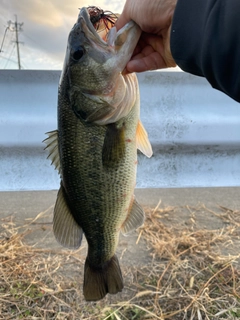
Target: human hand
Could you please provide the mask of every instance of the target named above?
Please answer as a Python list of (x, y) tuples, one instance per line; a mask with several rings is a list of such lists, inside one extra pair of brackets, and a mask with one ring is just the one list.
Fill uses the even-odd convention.
[(115, 25), (118, 30), (131, 20), (135, 21), (139, 25), (142, 30), (142, 34), (131, 59), (126, 66), (127, 72), (139, 72), (177, 66), (171, 54), (170, 45), (170, 35), (172, 19), (177, 0), (151, 0), (147, 2), (146, 0), (127, 0), (122, 13), (117, 21)]

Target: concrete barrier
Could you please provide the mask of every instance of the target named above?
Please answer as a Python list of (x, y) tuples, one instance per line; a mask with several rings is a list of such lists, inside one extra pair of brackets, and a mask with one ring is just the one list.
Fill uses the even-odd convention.
[[(212, 89), (205, 79), (180, 72), (150, 72), (138, 75), (141, 95), (141, 119), (148, 132), (154, 154), (151, 160), (139, 154), (139, 162), (137, 180), (137, 187), (141, 188), (162, 187), (205, 187), (240, 186), (240, 105), (222, 93)], [(50, 71), (0, 70), (0, 187), (0, 191), (19, 190), (44, 190), (57, 189), (59, 185), (59, 176), (47, 160), (42, 141), (45, 137), (44, 133), (56, 129), (58, 83), (61, 71)]]

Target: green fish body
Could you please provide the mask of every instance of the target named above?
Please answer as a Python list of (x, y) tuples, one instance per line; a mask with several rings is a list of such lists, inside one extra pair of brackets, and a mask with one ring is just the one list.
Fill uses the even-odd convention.
[(141, 207), (134, 198), (134, 190), (136, 182), (137, 154), (137, 147), (150, 157), (152, 152), (146, 133), (139, 120), (139, 92), (137, 79), (135, 74), (124, 75), (121, 73), (130, 57), (140, 35), (139, 27), (135, 23), (131, 22), (118, 32), (112, 35), (111, 44), (107, 43), (101, 39), (92, 26), (87, 9), (83, 8), (80, 12), (78, 19), (69, 36), (68, 45), (65, 62), (60, 81), (58, 101), (58, 130), (50, 132), (46, 140), (49, 156), (60, 173), (61, 177), (61, 183), (54, 210), (53, 229), (56, 239), (64, 246), (71, 248), (79, 248), (84, 233), (88, 243), (88, 253), (85, 264), (84, 282), (83, 291), (86, 300), (94, 301), (102, 298), (108, 293), (117, 293), (123, 289), (123, 280), (117, 257), (115, 256), (120, 230), (125, 234), (139, 227), (144, 222), (144, 213)]

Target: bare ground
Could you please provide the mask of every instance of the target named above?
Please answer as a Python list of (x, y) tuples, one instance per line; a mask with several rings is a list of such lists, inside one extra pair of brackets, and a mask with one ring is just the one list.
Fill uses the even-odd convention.
[(52, 234), (52, 215), (55, 193), (51, 196), (47, 193), (35, 195), (27, 193), (23, 194), (0, 194), (1, 204), (0, 255), (0, 319), (160, 319), (184, 319), (189, 320), (214, 319), (240, 319), (240, 212), (236, 203), (231, 208), (231, 199), (218, 198), (213, 201), (204, 203), (188, 198), (189, 206), (186, 198), (164, 201), (159, 198), (156, 204), (155, 190), (146, 198), (140, 190), (138, 197), (144, 206), (147, 218), (144, 226), (135, 233), (127, 237), (121, 236), (118, 249), (118, 254), (124, 277), (125, 289), (117, 295), (109, 295), (101, 301), (94, 303), (86, 303), (82, 295), (83, 269), (86, 251), (86, 243), (76, 252), (65, 250), (57, 244)]

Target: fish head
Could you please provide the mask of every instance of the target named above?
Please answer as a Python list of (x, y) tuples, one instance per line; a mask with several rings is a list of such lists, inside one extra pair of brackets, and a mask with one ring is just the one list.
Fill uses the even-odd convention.
[(139, 39), (141, 32), (140, 28), (135, 22), (131, 21), (117, 32), (115, 27), (111, 28), (107, 36), (97, 32), (92, 24), (88, 10), (84, 7), (80, 11), (78, 18), (69, 35), (68, 39), (68, 43), (62, 75), (60, 81), (60, 85), (66, 75), (69, 81), (69, 85), (77, 86), (79, 89), (88, 94), (101, 94), (111, 92), (113, 85), (117, 82), (117, 77), (121, 74), (132, 55), (134, 49)]

